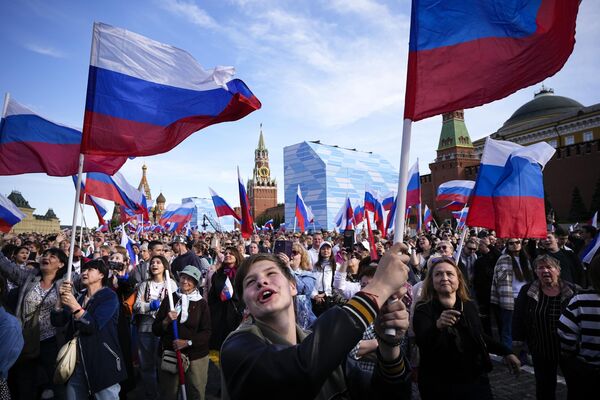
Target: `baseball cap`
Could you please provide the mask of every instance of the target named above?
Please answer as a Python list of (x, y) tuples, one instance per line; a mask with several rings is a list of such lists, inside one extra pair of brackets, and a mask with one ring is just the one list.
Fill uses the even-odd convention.
[(198, 283), (201, 281), (201, 274), (200, 270), (196, 267), (191, 265), (186, 265), (183, 270), (178, 273), (179, 277), (180, 275), (184, 274), (192, 278)]
[(324, 245), (331, 247), (329, 248), (333, 248), (333, 246), (331, 242), (327, 241), (323, 241), (320, 245), (319, 247), (319, 251), (323, 246), (326, 246)]
[(184, 244), (188, 241), (182, 236), (175, 236), (172, 241), (172, 243), (184, 243)]

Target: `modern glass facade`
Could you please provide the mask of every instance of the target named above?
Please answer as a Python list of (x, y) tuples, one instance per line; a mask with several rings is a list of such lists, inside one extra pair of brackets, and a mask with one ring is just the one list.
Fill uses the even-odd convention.
[[(182, 199), (182, 203), (193, 202), (195, 206), (190, 224), (193, 227), (197, 226), (200, 232), (206, 231), (211, 232), (216, 231), (208, 220), (204, 220), (205, 214), (209, 220), (215, 225), (221, 224), (220, 225), (223, 231), (234, 231), (234, 218), (229, 216), (221, 217), (220, 222), (216, 215), (212, 199), (208, 198), (189, 197)], [(201, 225), (205, 222), (206, 224), (206, 229)]]
[(369, 152), (365, 152), (312, 142), (302, 142), (284, 148), (284, 182), (285, 204), (285, 220), (288, 228), (293, 228), (294, 222), (296, 192), (299, 184), (305, 203), (312, 208), (315, 219), (315, 229), (333, 230), (335, 226), (334, 219), (341, 207), (346, 197), (350, 198), (352, 205), (363, 204), (365, 187), (371, 188), (384, 195), (397, 189), (398, 177), (398, 169), (380, 156)]

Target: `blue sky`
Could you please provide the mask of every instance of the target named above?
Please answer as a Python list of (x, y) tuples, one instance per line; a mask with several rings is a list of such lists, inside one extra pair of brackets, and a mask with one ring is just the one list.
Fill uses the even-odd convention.
[[(188, 51), (207, 69), (219, 65), (232, 65), (263, 104), (262, 109), (237, 122), (215, 125), (193, 135), (167, 154), (130, 160), (121, 170), (131, 184), (137, 185), (141, 176), (141, 165), (146, 162), (153, 198), (162, 190), (169, 204), (190, 196), (207, 197), (209, 185), (232, 204), (237, 204), (236, 164), (240, 167), (243, 179), (251, 176), (260, 123), (269, 149), (272, 173), (279, 183), (279, 201), (283, 201), (283, 147), (305, 140), (312, 140), (379, 153), (397, 167), (399, 160), (408, 41), (410, 1), (342, 0), (191, 0), (71, 1), (18, 0), (0, 2), (0, 92), (10, 92), (14, 99), (51, 120), (75, 127), (82, 125), (93, 21), (97, 21), (121, 27)], [(562, 71), (543, 82), (558, 94), (576, 99), (585, 105), (600, 103), (600, 52), (597, 40), (600, 36), (600, 3), (589, 0), (581, 3), (578, 19), (575, 50)], [(39, 214), (52, 207), (64, 224), (70, 224), (74, 192), (71, 179), (51, 177), (41, 174), (0, 177), (0, 193), (7, 195), (13, 189), (20, 190)], [(522, 90), (504, 99), (464, 112), (472, 140), (494, 133), (518, 107), (533, 98), (538, 85)], [(413, 124), (411, 163), (419, 156), (421, 174), (429, 173), (428, 164), (434, 159), (442, 121), (439, 116)], [(86, 219), (93, 224), (96, 220), (91, 209), (86, 211)]]

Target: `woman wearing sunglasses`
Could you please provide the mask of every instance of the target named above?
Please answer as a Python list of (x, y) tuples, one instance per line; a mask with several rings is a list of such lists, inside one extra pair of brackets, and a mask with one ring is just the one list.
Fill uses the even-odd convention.
[(420, 352), (420, 361), (418, 377), (419, 391), (423, 400), (443, 398), (447, 400), (456, 399), (491, 399), (492, 395), (487, 373), (491, 370), (492, 366), (487, 349), (496, 354), (504, 356), (509, 368), (516, 373), (520, 370), (520, 363), (517, 357), (510, 353), (509, 349), (483, 333), (476, 304), (470, 300), (464, 278), (453, 258), (443, 256), (432, 259), (428, 273), (423, 285), (421, 300), (416, 306), (413, 322), (416, 342)]
[(503, 344), (509, 348), (512, 348), (512, 323), (514, 303), (522, 287), (533, 280), (533, 276), (528, 255), (523, 249), (521, 239), (515, 238), (511, 238), (506, 241), (507, 246), (504, 254), (498, 260), (494, 269), (490, 297), (490, 302), (498, 306), (499, 316), (498, 321), (501, 340)]

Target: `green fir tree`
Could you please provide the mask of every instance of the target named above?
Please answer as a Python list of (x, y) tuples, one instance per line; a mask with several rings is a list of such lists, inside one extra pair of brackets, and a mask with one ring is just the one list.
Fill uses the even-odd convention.
[(576, 185), (573, 190), (572, 195), (571, 207), (569, 213), (569, 222), (581, 222), (587, 220), (589, 216), (579, 189)]

